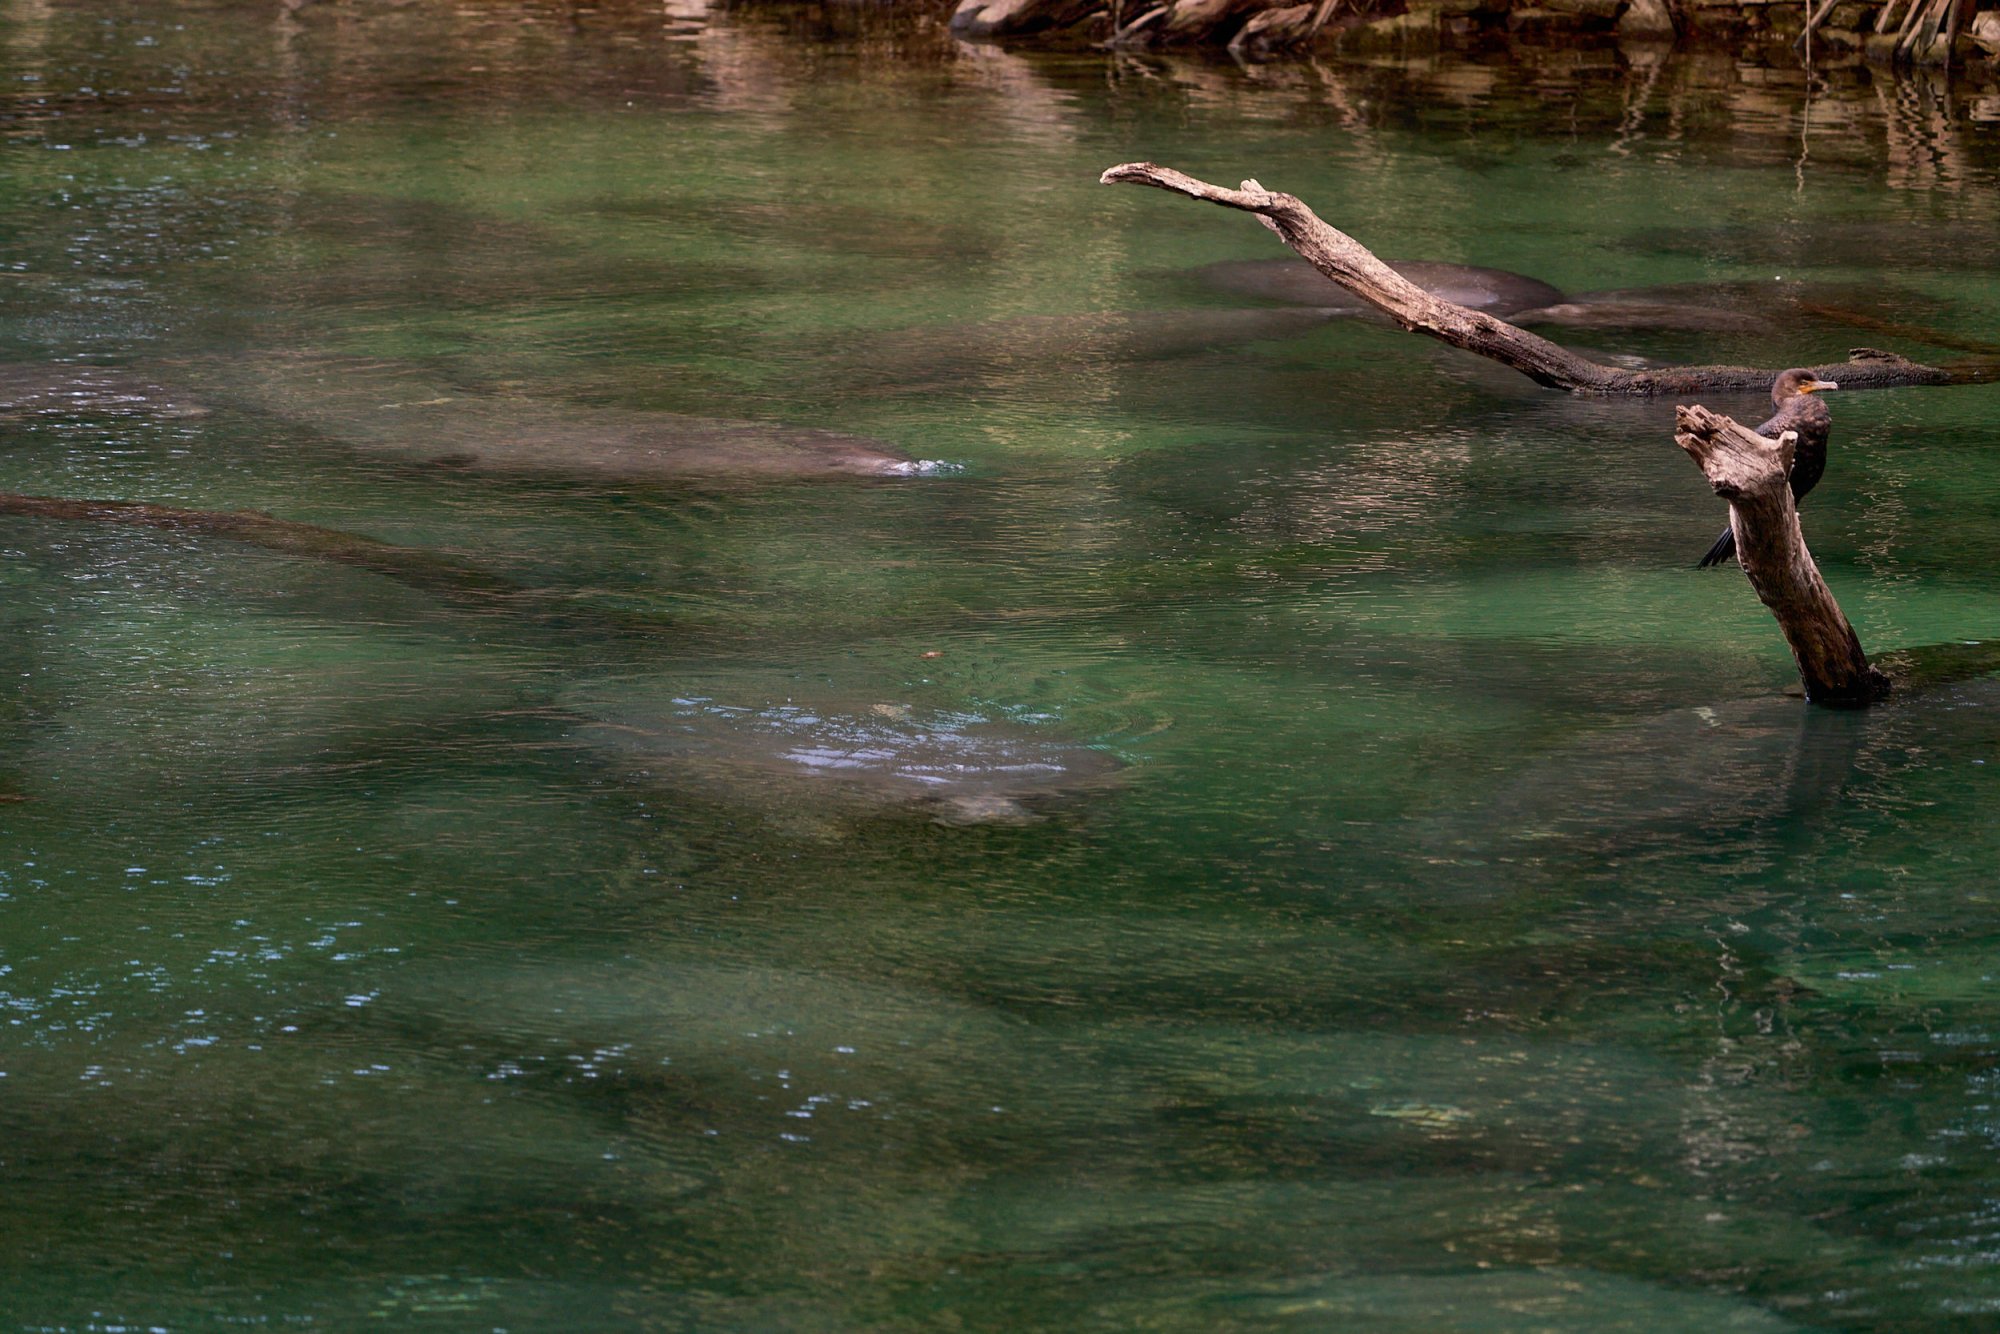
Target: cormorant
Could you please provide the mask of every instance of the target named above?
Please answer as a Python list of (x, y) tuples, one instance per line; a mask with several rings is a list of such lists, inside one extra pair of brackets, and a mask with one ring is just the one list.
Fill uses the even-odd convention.
[[(1771, 395), (1776, 414), (1755, 429), (1758, 435), (1775, 439), (1788, 429), (1797, 433), (1794, 458), (1789, 480), (1795, 503), (1817, 484), (1824, 472), (1831, 424), (1830, 411), (1816, 393), (1839, 388), (1836, 383), (1818, 379), (1811, 371), (1797, 368), (1783, 371), (1776, 379)], [(1726, 528), (1700, 561), (1699, 569), (1722, 563), (1736, 554), (1734, 527)]]

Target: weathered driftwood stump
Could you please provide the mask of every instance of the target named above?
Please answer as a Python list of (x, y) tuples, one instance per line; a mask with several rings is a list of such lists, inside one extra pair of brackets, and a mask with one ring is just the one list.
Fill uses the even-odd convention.
[(1789, 482), (1796, 436), (1790, 430), (1777, 440), (1765, 438), (1730, 418), (1698, 406), (1678, 406), (1676, 441), (1703, 471), (1716, 493), (1728, 501), (1739, 561), (1761, 601), (1772, 612), (1792, 649), (1809, 701), (1835, 707), (1859, 707), (1881, 699), (1888, 691), (1889, 679), (1870, 665), (1856, 634), (1826, 586), (1805, 544)]
[[(1629, 370), (1602, 365), (1495, 317), (1442, 300), (1409, 282), (1357, 241), (1324, 222), (1296, 197), (1266, 190), (1254, 180), (1243, 181), (1241, 189), (1226, 189), (1151, 163), (1129, 163), (1105, 171), (1101, 182), (1144, 184), (1251, 213), (1324, 275), (1408, 329), (1505, 364), (1543, 385), (1572, 392), (1611, 395), (1685, 395), (1699, 392), (1768, 390), (1782, 368), (1695, 366)], [(1983, 382), (2000, 376), (2000, 364), (1977, 360), (1945, 368), (1926, 366), (1876, 349), (1856, 348), (1849, 361), (1810, 367), (1817, 376), (1854, 389)]]

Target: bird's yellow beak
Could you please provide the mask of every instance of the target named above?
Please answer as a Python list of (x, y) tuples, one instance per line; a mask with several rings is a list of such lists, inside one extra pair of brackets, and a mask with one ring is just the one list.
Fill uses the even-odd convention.
[(1814, 379), (1800, 386), (1799, 393), (1809, 393), (1832, 390), (1837, 390), (1840, 386), (1835, 382)]

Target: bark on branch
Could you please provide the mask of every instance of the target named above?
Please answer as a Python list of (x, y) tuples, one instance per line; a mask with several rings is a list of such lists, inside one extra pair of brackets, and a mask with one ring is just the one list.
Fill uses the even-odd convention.
[(1700, 467), (1717, 494), (1728, 501), (1739, 561), (1760, 599), (1773, 614), (1792, 649), (1809, 701), (1827, 706), (1854, 707), (1872, 703), (1887, 694), (1888, 679), (1870, 665), (1854, 631), (1825, 584), (1805, 544), (1789, 483), (1795, 434), (1788, 431), (1774, 442), (1730, 419), (1698, 405), (1677, 407), (1676, 441)]
[[(1727, 366), (1666, 367), (1635, 371), (1601, 365), (1507, 322), (1438, 298), (1403, 278), (1360, 243), (1326, 223), (1295, 196), (1267, 190), (1252, 179), (1230, 190), (1151, 163), (1128, 163), (1104, 171), (1100, 182), (1142, 184), (1252, 213), (1325, 276), (1409, 329), (1512, 367), (1544, 386), (1579, 393), (1643, 396), (1768, 389), (1780, 369)], [(1967, 383), (2000, 378), (2000, 365), (1983, 360), (1946, 368), (1925, 366), (1877, 349), (1854, 348), (1848, 361), (1810, 367), (1820, 378), (1838, 381), (1844, 389)]]

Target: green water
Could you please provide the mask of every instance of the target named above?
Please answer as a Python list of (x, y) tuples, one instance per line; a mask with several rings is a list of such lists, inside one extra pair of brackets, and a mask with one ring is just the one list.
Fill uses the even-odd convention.
[[(1294, 191), (1386, 255), (1498, 265), (1577, 289), (1808, 282), (1844, 311), (1761, 334), (1586, 334), (1601, 356), (1796, 364), (1867, 343), (1948, 359), (1881, 323), (1996, 339), (2000, 162), (1992, 89), (1743, 72), (1725, 55), (1250, 68), (975, 52), (858, 10), (805, 19), (605, 5), (11, 3), (0, 7), (0, 355), (14, 384), (104, 367), (165, 388), (129, 404), (27, 400), (0, 420), (0, 490), (267, 513), (437, 555), (485, 583), (306, 557), (199, 533), (0, 517), (0, 1228), (0, 1321), (10, 1328), (1770, 1330), (1987, 1328), (2000, 1305), (1999, 687), (1975, 675), (1858, 715), (1807, 712), (1776, 631), (1738, 575), (1690, 569), (1725, 517), (1671, 438), (1671, 404), (1573, 402), (1376, 324), (1346, 318), (1294, 337), (1204, 345), (1203, 328), (1246, 304), (1189, 276), (1200, 264), (1284, 253), (1247, 217), (1094, 179), (1132, 158)], [(2000, 389), (1838, 395), (1833, 460), (1806, 523), (1830, 583), (1876, 652), (2000, 636)], [(617, 426), (662, 413), (839, 430), (940, 465), (899, 477), (621, 479), (591, 462)], [(798, 755), (932, 746), (969, 772), (968, 800)], [(550, 425), (547, 466), (488, 466), (470, 428)], [(452, 413), (449, 447), (382, 426), (390, 400)], [(1061, 772), (1014, 785), (973, 736)]]

